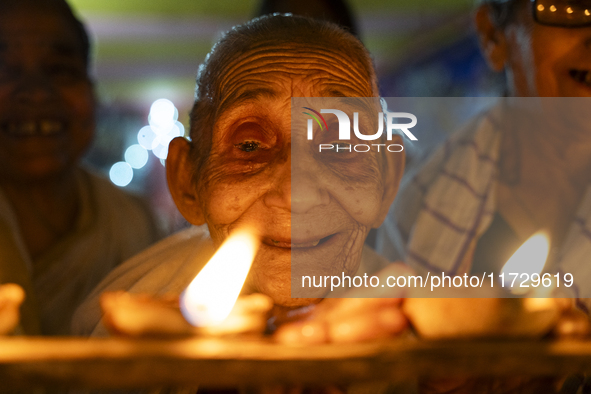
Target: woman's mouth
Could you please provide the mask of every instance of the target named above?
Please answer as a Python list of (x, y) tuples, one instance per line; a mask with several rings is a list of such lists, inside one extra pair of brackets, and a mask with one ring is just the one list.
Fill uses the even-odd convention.
[(589, 87), (591, 87), (591, 71), (587, 70), (582, 70), (572, 69), (569, 71), (569, 75), (576, 81)]
[(267, 238), (269, 237), (264, 238), (263, 243), (272, 246), (277, 247), (294, 249), (303, 248), (310, 248), (315, 247), (325, 242), (336, 234), (329, 235), (329, 236), (317, 239), (304, 241), (300, 242), (290, 242), (293, 240), (276, 240), (272, 238)]
[(65, 124), (59, 120), (51, 119), (40, 119), (37, 120), (7, 121), (0, 123), (0, 129), (7, 134), (18, 137), (41, 136), (48, 136), (58, 134), (65, 130)]

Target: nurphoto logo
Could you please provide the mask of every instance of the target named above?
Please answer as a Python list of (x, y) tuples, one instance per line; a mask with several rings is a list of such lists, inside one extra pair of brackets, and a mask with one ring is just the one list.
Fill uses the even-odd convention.
[[(403, 132), (405, 136), (414, 142), (418, 139), (408, 130), (417, 124), (417, 120), (416, 116), (410, 113), (400, 112), (387, 112), (385, 117), (383, 112), (378, 112), (378, 130), (373, 134), (362, 134), (359, 129), (359, 116), (358, 112), (353, 112), (353, 131), (356, 138), (363, 141), (375, 141), (382, 137), (384, 130), (384, 120), (386, 124), (386, 139), (391, 142), (395, 129)], [(302, 113), (309, 116), (313, 119), (308, 119), (307, 126), (307, 140), (313, 140), (313, 131), (314, 121), (319, 125), (321, 132), (328, 130), (328, 125), (322, 114), (331, 114), (336, 115), (339, 126), (338, 138), (339, 142), (351, 140), (351, 124), (349, 116), (343, 111), (335, 109), (321, 109), (320, 112), (308, 107), (302, 107), (309, 112)], [(403, 146), (399, 144), (357, 144), (353, 145), (349, 143), (332, 143), (330, 144), (319, 144), (319, 152), (328, 151), (369, 152), (372, 148), (370, 147), (376, 147), (379, 153), (381, 147), (390, 152), (402, 152)], [(397, 123), (402, 119), (410, 120), (410, 122), (402, 123)]]

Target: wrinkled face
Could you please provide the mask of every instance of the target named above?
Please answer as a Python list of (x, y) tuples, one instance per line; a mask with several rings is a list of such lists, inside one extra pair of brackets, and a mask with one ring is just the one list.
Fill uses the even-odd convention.
[(591, 27), (569, 28), (547, 26), (534, 22), (532, 13), (530, 1), (522, 1), (515, 22), (506, 27), (507, 47), (507, 57), (505, 66), (507, 67), (510, 93), (516, 96), (567, 97), (586, 97), (591, 96)]
[(341, 272), (353, 273), (357, 268), (364, 240), (370, 228), (376, 224), (383, 208), (384, 188), (378, 162), (373, 155), (358, 164), (352, 178), (332, 169), (316, 152), (318, 148), (304, 142), (306, 135), (291, 139), (291, 97), (371, 97), (375, 95), (362, 67), (340, 53), (321, 48), (278, 45), (270, 43), (255, 50), (226, 67), (220, 82), (222, 94), (221, 112), (215, 122), (211, 154), (201, 173), (198, 188), (198, 200), (214, 241), (219, 244), (235, 227), (246, 224), (254, 227), (261, 233), (263, 244), (252, 268), (248, 283), (251, 289), (271, 296), (277, 305), (294, 306), (310, 303), (311, 299), (292, 299), (290, 294), (291, 256), (309, 260), (309, 268), (319, 263)]
[(51, 10), (20, 6), (15, 9), (3, 10), (0, 14), (0, 177), (5, 180), (29, 181), (43, 179), (58, 175), (72, 168), (88, 145), (93, 135), (94, 121), (94, 98), (91, 83), (87, 75), (81, 44), (71, 23)]

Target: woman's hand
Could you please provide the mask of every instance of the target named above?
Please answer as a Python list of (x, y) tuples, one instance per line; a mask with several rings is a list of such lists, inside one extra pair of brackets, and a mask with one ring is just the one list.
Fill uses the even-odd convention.
[[(408, 326), (408, 322), (401, 309), (403, 298), (406, 293), (405, 289), (384, 287), (352, 289), (345, 296), (349, 298), (331, 299), (326, 299), (318, 305), (304, 320), (281, 325), (275, 334), (276, 341), (283, 343), (299, 343), (304, 344), (334, 342), (336, 343), (370, 341), (395, 336), (405, 331)], [(380, 283), (386, 283), (388, 276), (406, 276), (415, 274), (410, 268), (400, 263), (393, 263), (377, 274), (380, 279)]]

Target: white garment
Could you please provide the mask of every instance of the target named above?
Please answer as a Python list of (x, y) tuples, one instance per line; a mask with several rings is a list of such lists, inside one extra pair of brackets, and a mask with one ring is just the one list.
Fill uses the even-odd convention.
[(103, 325), (99, 324), (102, 314), (100, 309), (99, 300), (101, 294), (106, 291), (124, 290), (133, 293), (145, 293), (153, 295), (172, 294), (180, 294), (197, 274), (213, 254), (214, 250), (213, 244), (205, 227), (191, 227), (168, 237), (130, 259), (112, 271), (91, 293), (74, 314), (72, 331), (75, 335), (94, 336), (107, 336), (108, 333)]
[(139, 198), (126, 193), (106, 180), (80, 168), (77, 178), (80, 197), (80, 210), (74, 230), (41, 256), (32, 261), (22, 238), (17, 219), (8, 200), (0, 190), (0, 239), (2, 255), (9, 255), (11, 259), (0, 258), (0, 282), (17, 282), (26, 289), (27, 298), (23, 307), (22, 331), (29, 334), (66, 335), (70, 333), (71, 318), (74, 311), (92, 290), (114, 267), (157, 240), (160, 234), (155, 221), (146, 204)]

